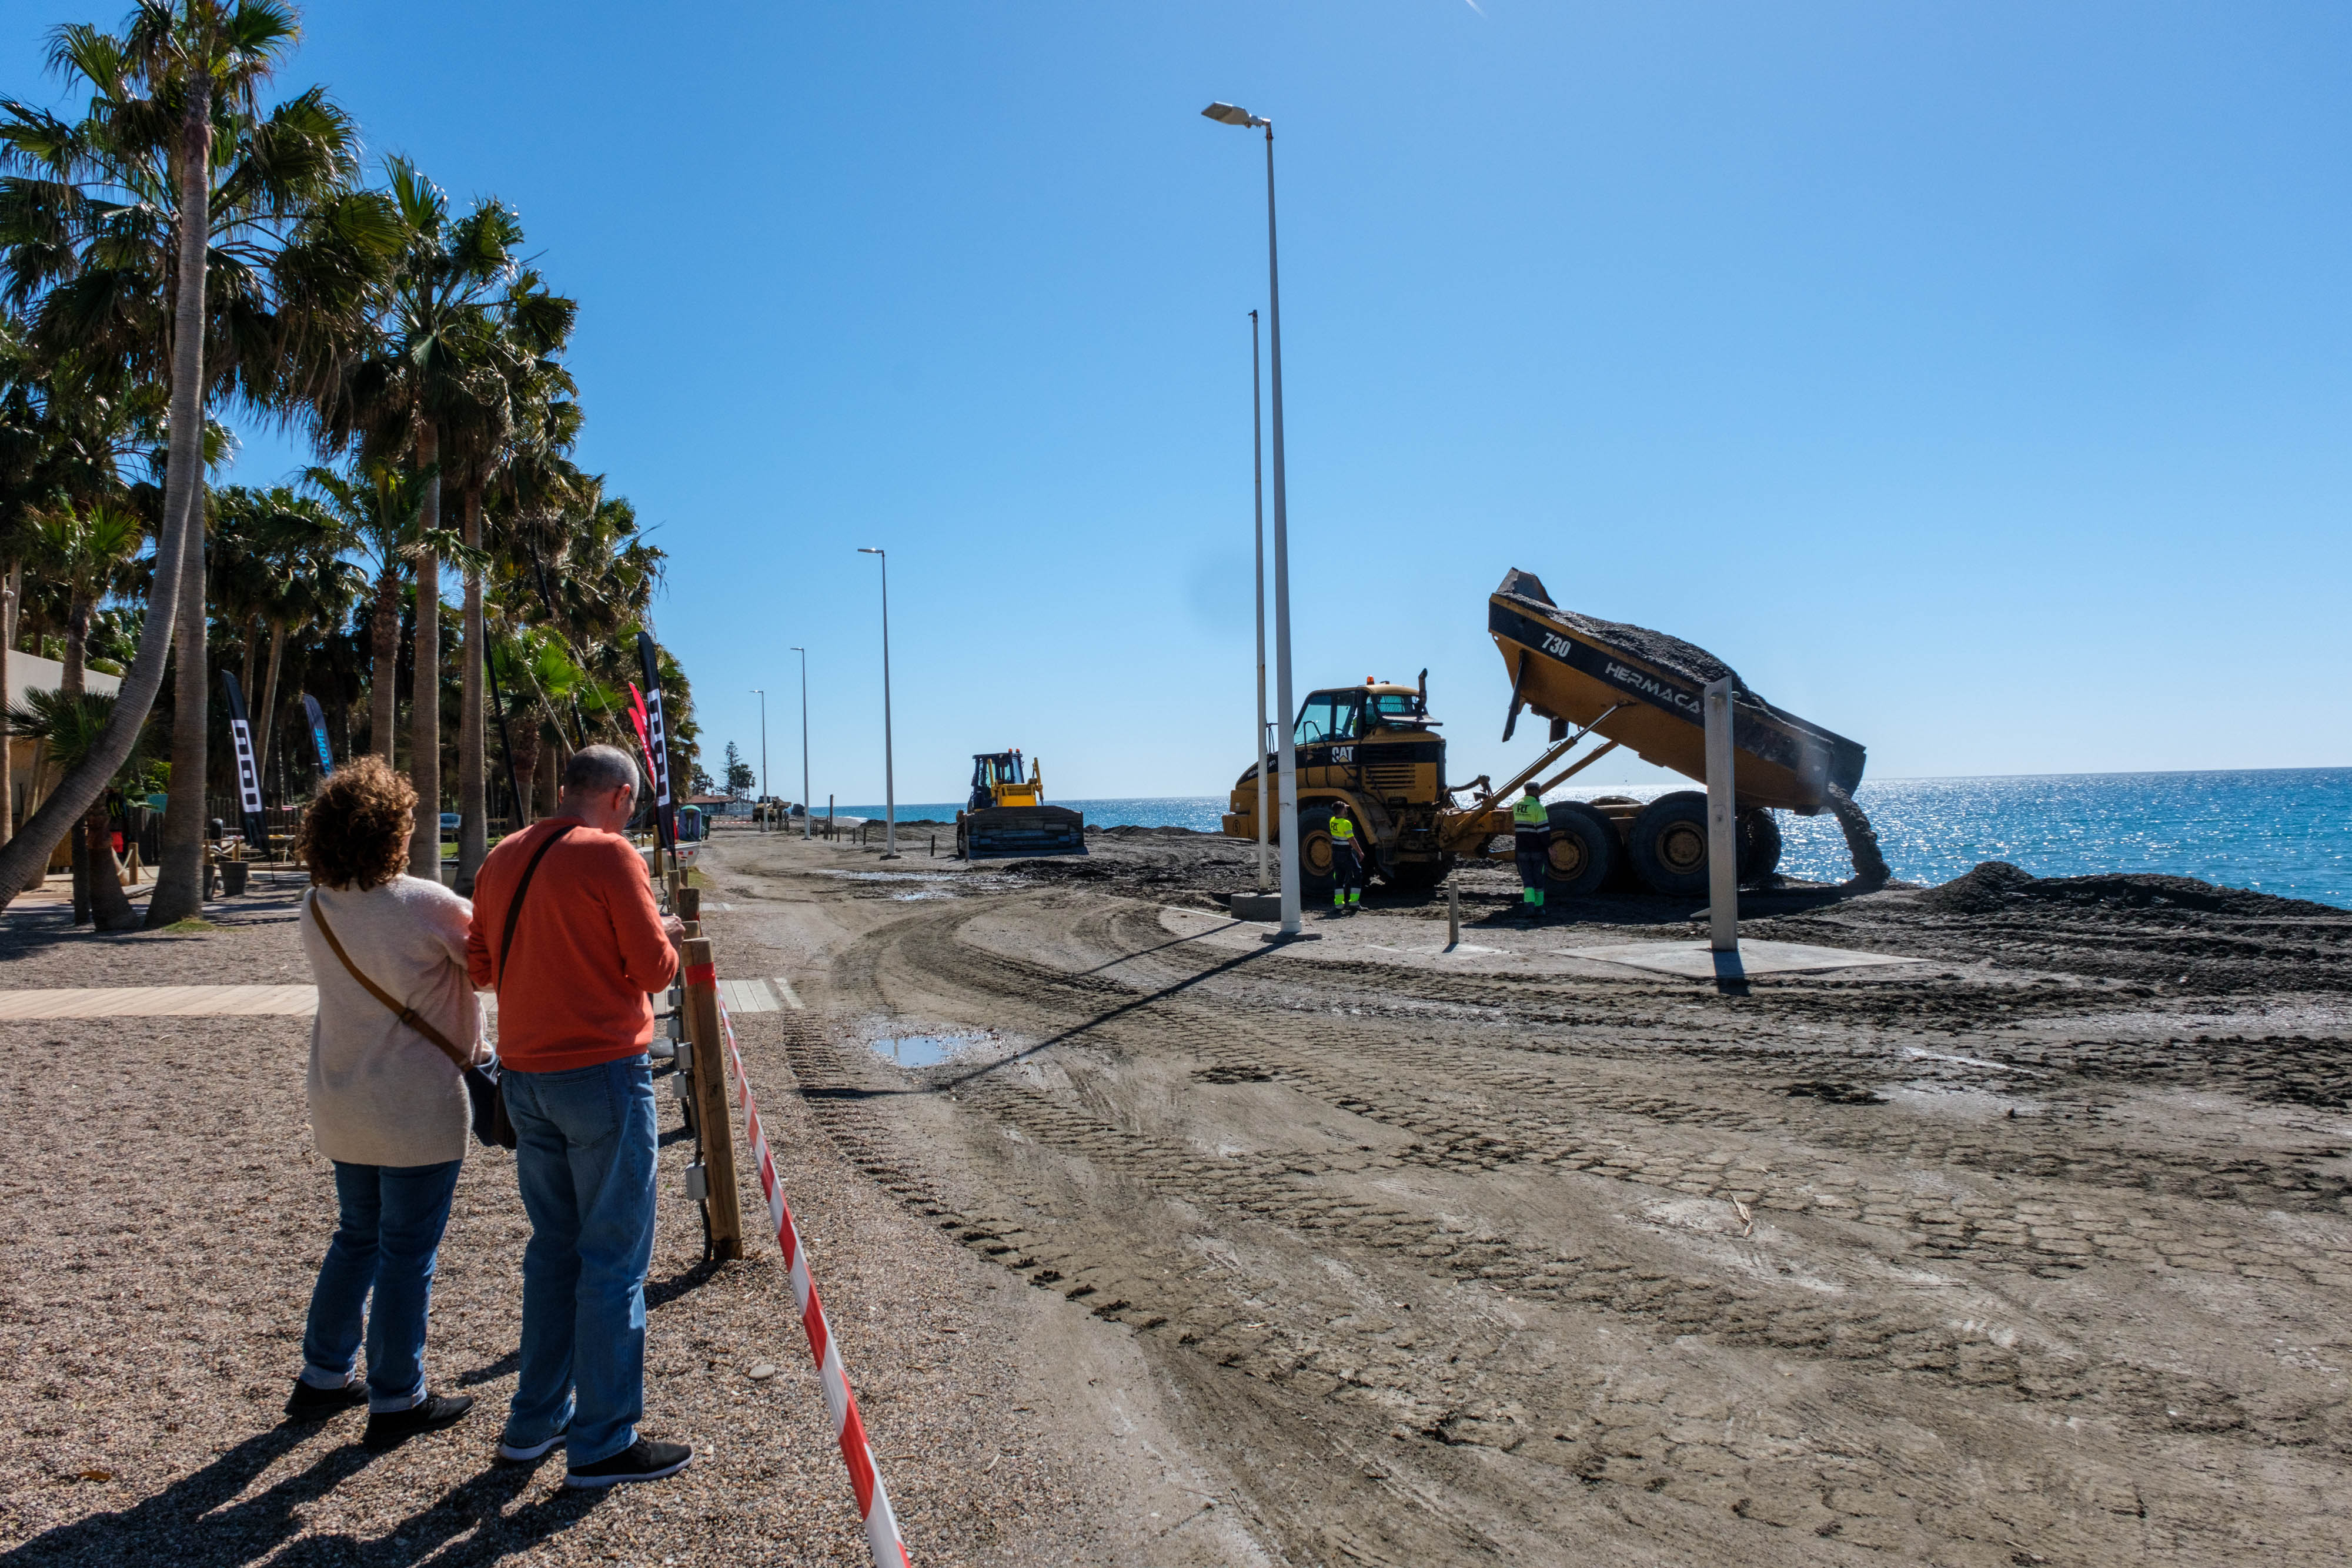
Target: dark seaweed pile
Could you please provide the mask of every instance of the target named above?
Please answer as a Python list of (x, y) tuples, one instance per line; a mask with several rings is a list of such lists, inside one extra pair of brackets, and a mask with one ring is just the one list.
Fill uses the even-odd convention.
[(1986, 862), (1968, 873), (1923, 894), (1919, 903), (1943, 912), (1985, 915), (2023, 904), (2054, 904), (2080, 908), (2179, 909), (2243, 916), (2346, 918), (2343, 910), (2308, 901), (2227, 887), (2185, 877), (2143, 873), (2114, 873), (2040, 879), (2006, 862)]

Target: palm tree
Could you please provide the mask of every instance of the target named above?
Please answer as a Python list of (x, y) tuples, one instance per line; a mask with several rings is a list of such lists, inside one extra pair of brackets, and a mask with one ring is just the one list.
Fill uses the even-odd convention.
[[(448, 431), (478, 410), (500, 405), (497, 305), (514, 271), (522, 231), (512, 211), (494, 200), (480, 201), (465, 217), (452, 219), (446, 194), (404, 160), (387, 163), (387, 187), (402, 238), (389, 278), (381, 291), (376, 345), (321, 403), (321, 435), (332, 450), (357, 440), (365, 457), (405, 452), (425, 479), (420, 525), (428, 536), (441, 531), (441, 477)], [(418, 796), (411, 853), (411, 874), (437, 878), (440, 860), (439, 552), (426, 551), (415, 559), (411, 777)]]
[(79, 509), (68, 505), (36, 517), (26, 551), (26, 560), (60, 590), (67, 600), (64, 659), (59, 691), (72, 695), (84, 690), (86, 653), (91, 614), (102, 599), (132, 587), (131, 566), (146, 534), (142, 523), (128, 511), (104, 504)]
[(7, 301), (32, 308), (34, 346), (110, 389), (169, 384), (168, 453), (155, 570), (140, 643), (103, 737), (65, 777), (18, 840), (0, 849), (0, 897), (18, 887), (58, 829), (85, 814), (128, 758), (163, 683), (166, 654), (177, 637), (173, 791), (149, 924), (167, 924), (200, 908), (207, 700), (201, 489), (206, 401), (217, 392), (266, 405), (288, 394), (289, 344), (315, 353), (331, 336), (327, 315), (352, 294), (331, 280), (382, 250), (381, 204), (352, 190), (357, 141), (348, 118), (315, 88), (261, 112), (256, 97), (299, 37), (294, 11), (278, 0), (142, 0), (119, 37), (75, 24), (52, 34), (50, 63), (90, 92), (86, 116), (70, 123), (21, 102), (0, 99), (0, 157), (23, 177), (9, 182), (5, 212)]
[[(574, 383), (558, 358), (576, 319), (576, 303), (549, 292), (535, 270), (518, 271), (497, 308), (490, 364), (496, 378), (481, 385), (491, 400), (463, 403), (448, 423), (449, 450), (460, 489), (463, 538), (477, 550), (484, 544), (484, 496), (493, 484), (506, 489), (534, 471), (541, 458), (568, 449), (581, 426)], [(487, 854), (488, 822), (484, 747), (484, 653), (486, 640), (482, 572), (477, 567), (464, 573), (459, 755), (459, 829), (457, 890), (470, 894), (475, 873)]]
[[(6, 711), (11, 729), (44, 744), (50, 758), (70, 772), (89, 764), (105, 740), (120, 704), (115, 695), (62, 691), (28, 693), (25, 706), (10, 706)], [(139, 922), (121, 886), (120, 863), (114, 856), (103, 789), (85, 811), (73, 847), (73, 922), (93, 921), (100, 930), (126, 930)], [(139, 763), (137, 746), (110, 783), (128, 784)]]
[(361, 550), (373, 561), (374, 591), (371, 624), (371, 749), (390, 764), (394, 761), (396, 708), (395, 680), (401, 586), (420, 555), (429, 551), (422, 519), (427, 481), (384, 461), (376, 461), (352, 476), (320, 465), (305, 469), (305, 480), (320, 498), (328, 532), (319, 546), (334, 556)]
[(267, 779), (275, 732), (279, 676), (288, 639), (296, 632), (339, 627), (365, 585), (361, 570), (341, 557), (341, 528), (318, 502), (281, 486), (268, 493), (268, 508), (262, 518), (260, 543), (278, 568), (274, 591), (264, 606), (270, 631), (270, 650), (258, 715), (262, 730), (257, 745), (257, 768)]

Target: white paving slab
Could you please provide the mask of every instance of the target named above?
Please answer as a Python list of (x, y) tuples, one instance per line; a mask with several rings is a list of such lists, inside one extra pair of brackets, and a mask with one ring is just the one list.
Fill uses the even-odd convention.
[(1917, 963), (1927, 961), (1806, 945), (1767, 941), (1742, 941), (1738, 954), (1716, 955), (1706, 942), (1672, 941), (1558, 949), (1559, 955), (1694, 978), (1731, 979), (1777, 973), (1807, 972)]

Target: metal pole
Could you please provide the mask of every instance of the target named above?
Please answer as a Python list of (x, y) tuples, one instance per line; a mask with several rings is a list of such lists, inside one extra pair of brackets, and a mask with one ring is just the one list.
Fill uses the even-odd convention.
[(1256, 655), (1255, 674), (1256, 724), (1255, 733), (1254, 768), (1255, 776), (1256, 889), (1262, 894), (1267, 890), (1269, 831), (1265, 747), (1267, 732), (1264, 485), (1258, 311), (1251, 310), (1253, 351), (1253, 426)]
[(806, 653), (804, 648), (797, 647), (792, 650), (801, 653), (801, 678), (803, 703), (803, 805), (804, 842), (813, 837), (813, 808), (810, 803), (810, 785), (807, 704)]
[(752, 693), (760, 697), (761, 745), (761, 762), (760, 780), (761, 800), (755, 810), (755, 817), (763, 821), (765, 815), (764, 808), (769, 795), (767, 757), (767, 742), (764, 706), (764, 689), (753, 688)]
[(1708, 829), (1711, 949), (1717, 954), (1737, 954), (1738, 946), (1737, 889), (1738, 866), (1731, 699), (1732, 681), (1727, 678), (1708, 684), (1703, 690)]
[(874, 553), (881, 561), (882, 624), (886, 756), (886, 841), (882, 858), (886, 860), (898, 858), (895, 841), (895, 783), (893, 752), (887, 617), (887, 552), (880, 548), (865, 548), (861, 553)]
[(1281, 879), (1281, 936), (1300, 935), (1301, 889), (1290, 635), (1282, 360), (1280, 337), (1273, 131), (1270, 121), (1265, 125), (1269, 237), (1269, 319), (1272, 459), (1274, 493), (1276, 645), (1276, 697), (1279, 752)]

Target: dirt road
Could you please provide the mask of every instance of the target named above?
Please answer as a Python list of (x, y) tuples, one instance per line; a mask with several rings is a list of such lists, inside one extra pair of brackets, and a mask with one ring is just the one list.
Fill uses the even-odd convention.
[[(1040, 1350), (1024, 1374), (1075, 1430), (1098, 1420), (1105, 1476), (1163, 1475), (1173, 1508), (1140, 1531), (1133, 1562), (1824, 1563), (2340, 1563), (2352, 1521), (2352, 915), (2146, 879), (2055, 884), (1989, 873), (1939, 891), (1762, 899), (1750, 934), (1919, 958), (1901, 967), (1758, 979), (1746, 996), (1574, 956), (1576, 947), (1690, 934), (1687, 907), (1594, 904), (1537, 933), (1507, 922), (1503, 883), (1474, 877), (1461, 949), (1428, 904), (1318, 924), (1323, 941), (1275, 949), (1206, 896), (1240, 883), (1238, 851), (1170, 834), (1099, 835), (1090, 859), (979, 869), (767, 836), (723, 838), (703, 855), (722, 974), (788, 976), (804, 1009), (761, 1016), (749, 1049), (783, 1056), (817, 1124), (869, 1177), (981, 1256), (1064, 1301), (1066, 1350)], [(947, 1035), (949, 1060), (911, 1066), (875, 1042)]]

